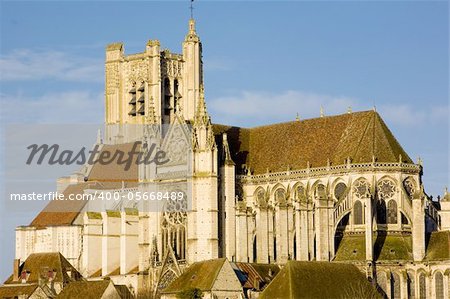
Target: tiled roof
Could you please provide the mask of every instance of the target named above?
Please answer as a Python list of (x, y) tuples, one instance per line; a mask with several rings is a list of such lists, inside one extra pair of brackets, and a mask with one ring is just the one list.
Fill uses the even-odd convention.
[(31, 285), (6, 285), (0, 286), (0, 298), (23, 298), (19, 296), (21, 296), (25, 295), (26, 297), (27, 298), (34, 293), (38, 286), (37, 284), (33, 284)]
[[(86, 201), (78, 201), (50, 201), (46, 207), (38, 214), (30, 224), (30, 226), (39, 227), (53, 226), (62, 225), (70, 225), (75, 219), (86, 203)], [(64, 190), (63, 194), (67, 197), (71, 194), (82, 194), (84, 189), (89, 185), (85, 183), (81, 183), (74, 185), (70, 185)]]
[(243, 288), (248, 289), (253, 289), (262, 290), (265, 286), (269, 284), (272, 279), (277, 275), (280, 270), (279, 266), (275, 264), (266, 264), (246, 263), (236, 262), (231, 264), (238, 278), (241, 283)]
[(371, 162), (374, 155), (378, 162), (398, 162), (401, 155), (403, 162), (413, 163), (397, 141), (377, 112), (371, 111), (365, 111), (338, 115), (262, 126), (249, 129), (219, 125), (214, 125), (214, 131), (217, 136), (227, 132), (230, 149), (233, 160), (239, 165), (245, 164), (255, 174), (263, 174), (268, 170), (272, 172), (285, 171), (288, 167), (292, 169), (306, 169), (309, 161), (310, 167), (319, 167), (326, 166), (329, 160), (332, 165), (345, 164), (346, 159), (350, 158), (353, 163)]
[(81, 281), (69, 283), (59, 294), (56, 298), (58, 299), (85, 298), (102, 298), (105, 292), (108, 287), (113, 282), (110, 280), (101, 280), (97, 281)]
[[(55, 200), (49, 202), (46, 207), (42, 210), (30, 224), (30, 226), (37, 227), (58, 226), (71, 225), (85, 206), (87, 202), (86, 200), (67, 200), (61, 201)], [(116, 182), (95, 182), (89, 181), (87, 182), (70, 185), (63, 191), (65, 198), (69, 198), (69, 194), (83, 194), (85, 189), (105, 189), (120, 188), (122, 183)]]
[(450, 231), (436, 231), (431, 233), (426, 252), (426, 256), (425, 259), (429, 261), (435, 261), (450, 260)]
[(180, 292), (189, 288), (197, 288), (203, 291), (210, 291), (212, 288), (221, 269), (223, 265), (226, 260), (225, 258), (218, 258), (220, 259), (215, 259), (197, 262), (188, 267), (184, 272), (164, 289), (161, 293), (176, 293)]
[(126, 285), (115, 285), (115, 287), (117, 291), (119, 294), (120, 298), (125, 299), (134, 299), (134, 297)]
[[(90, 172), (88, 177), (88, 181), (111, 182), (132, 182), (137, 183), (138, 177), (138, 165), (135, 163), (131, 163), (129, 169), (125, 170), (125, 164), (119, 164), (117, 158), (114, 162), (105, 164), (95, 163), (92, 168)], [(103, 145), (101, 152), (105, 152), (107, 151), (111, 153), (111, 158), (116, 152), (120, 151), (125, 152), (124, 157), (126, 160), (127, 153), (131, 151), (135, 143), (124, 143), (126, 144), (108, 145)], [(135, 150), (140, 151), (140, 146), (137, 146)], [(136, 157), (135, 155), (132, 162), (135, 162)]]
[[(375, 261), (412, 261), (412, 240), (410, 235), (392, 234), (385, 235), (380, 233), (378, 236), (375, 233), (373, 238), (374, 242), (374, 249), (373, 256)], [(344, 236), (339, 244), (334, 261), (365, 261), (365, 234), (359, 234), (357, 235), (344, 235)]]
[(355, 265), (350, 264), (323, 262), (310, 262), (288, 261), (278, 274), (260, 295), (259, 299), (290, 298), (381, 298), (381, 297)]
[[(37, 283), (40, 277), (47, 278), (48, 271), (55, 271), (54, 282), (67, 282), (73, 279), (81, 279), (81, 274), (58, 252), (56, 253), (52, 252), (50, 253), (34, 253), (30, 254), (26, 260), (20, 267), (19, 272), (19, 276), (22, 271), (26, 271), (30, 274), (27, 280), (27, 283)], [(5, 283), (6, 284), (14, 283), (12, 274)]]
[[(70, 185), (63, 191), (66, 199), (71, 194), (83, 194), (85, 189), (114, 189), (121, 188), (123, 183), (127, 187), (133, 187), (137, 186), (138, 176), (138, 167), (136, 163), (132, 163), (129, 169), (125, 170), (123, 165), (117, 164), (117, 158), (114, 162), (105, 164), (96, 163), (93, 165), (86, 182)], [(87, 201), (76, 200), (70, 201), (66, 200), (64, 201), (51, 201), (37, 216), (31, 223), (30, 226), (39, 227), (71, 225), (85, 205)], [(103, 145), (101, 152), (109, 151), (111, 155), (120, 150), (126, 154), (132, 150), (134, 143), (125, 143), (127, 144), (109, 145)], [(139, 150), (139, 146), (136, 148)]]

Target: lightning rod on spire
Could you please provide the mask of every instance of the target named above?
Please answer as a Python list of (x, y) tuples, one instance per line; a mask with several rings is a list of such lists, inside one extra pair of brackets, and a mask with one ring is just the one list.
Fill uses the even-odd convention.
[(192, 20), (193, 18), (193, 11), (194, 9), (193, 4), (194, 0), (190, 0), (190, 15)]

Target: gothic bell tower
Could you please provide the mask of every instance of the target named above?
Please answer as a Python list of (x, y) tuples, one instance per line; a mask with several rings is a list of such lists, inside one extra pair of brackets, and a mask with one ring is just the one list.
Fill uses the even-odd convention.
[(183, 75), (183, 96), (181, 103), (184, 118), (187, 120), (193, 121), (199, 103), (201, 86), (203, 85), (203, 75), (202, 52), (202, 45), (199, 37), (196, 32), (195, 25), (195, 20), (191, 18), (189, 21), (189, 30), (183, 43), (183, 52), (182, 54), (184, 62)]

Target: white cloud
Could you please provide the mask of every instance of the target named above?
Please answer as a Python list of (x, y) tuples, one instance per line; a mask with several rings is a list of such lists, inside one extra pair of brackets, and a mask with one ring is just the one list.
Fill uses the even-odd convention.
[(210, 100), (208, 107), (215, 118), (215, 122), (247, 126), (258, 124), (265, 124), (282, 121), (294, 120), (298, 112), (301, 119), (317, 117), (320, 115), (320, 107), (323, 106), (325, 115), (339, 114), (345, 113), (350, 105), (354, 110), (361, 106), (358, 100), (350, 97), (322, 95), (318, 94), (299, 91), (290, 90), (280, 93), (245, 91), (237, 95), (215, 98)]
[(103, 71), (103, 62), (95, 59), (75, 56), (67, 53), (53, 50), (48, 51), (20, 49), (12, 51), (8, 54), (0, 56), (0, 68), (1, 72), (0, 77), (0, 81), (26, 81), (48, 79), (66, 81), (91, 82), (103, 82), (104, 78)]
[(234, 62), (229, 59), (225, 57), (209, 57), (204, 59), (203, 63), (203, 67), (205, 71), (229, 71), (233, 69), (234, 67)]
[(449, 108), (448, 106), (442, 105), (425, 107), (418, 107), (416, 104), (415, 106), (408, 104), (386, 104), (381, 106), (379, 110), (384, 119), (390, 123), (402, 126), (409, 127), (418, 126), (423, 125), (429, 123), (434, 124), (438, 124), (444, 122), (448, 122)]
[[(207, 103), (214, 122), (219, 123), (230, 124), (247, 127), (257, 125), (268, 124), (277, 122), (294, 120), (298, 112), (301, 119), (318, 117), (320, 114), (320, 107), (323, 107), (325, 115), (333, 115), (346, 113), (348, 107), (352, 107), (353, 111), (369, 110), (373, 108), (370, 101), (346, 96), (335, 96), (301, 91), (290, 90), (279, 93), (254, 91), (245, 91), (227, 96), (210, 99)], [(378, 106), (377, 108), (382, 117), (391, 124), (400, 127), (410, 127), (422, 125), (429, 123), (436, 124), (448, 121), (448, 106), (443, 105), (439, 106), (431, 106), (419, 109), (415, 106), (410, 104), (386, 104)]]
[(16, 95), (0, 95), (2, 104), (1, 115), (2, 121), (8, 123), (102, 123), (104, 119), (104, 100), (103, 93), (96, 93), (88, 91), (66, 91), (62, 92), (54, 92), (34, 97), (30, 96)]

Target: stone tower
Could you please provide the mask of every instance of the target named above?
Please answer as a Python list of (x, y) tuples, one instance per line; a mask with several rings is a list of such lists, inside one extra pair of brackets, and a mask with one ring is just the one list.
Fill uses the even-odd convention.
[(174, 122), (176, 112), (179, 108), (184, 120), (193, 122), (199, 101), (201, 87), (203, 82), (202, 45), (195, 29), (195, 20), (190, 18), (188, 31), (182, 46), (182, 54), (173, 53), (168, 50), (161, 50), (159, 40), (148, 40), (144, 52), (135, 54), (125, 55), (123, 43), (111, 43), (106, 48), (105, 74), (106, 78), (105, 91), (105, 122), (106, 126), (105, 143), (122, 143), (141, 139), (143, 132), (142, 126), (135, 126), (146, 124), (170, 124)]

